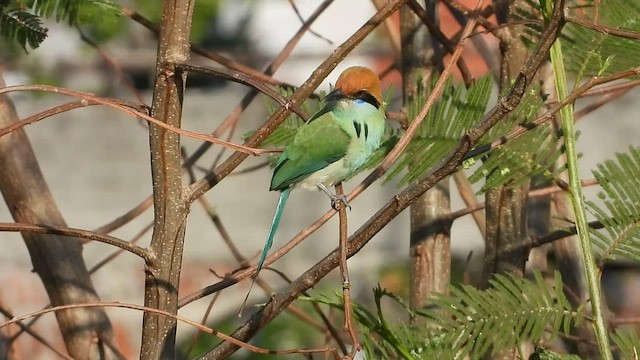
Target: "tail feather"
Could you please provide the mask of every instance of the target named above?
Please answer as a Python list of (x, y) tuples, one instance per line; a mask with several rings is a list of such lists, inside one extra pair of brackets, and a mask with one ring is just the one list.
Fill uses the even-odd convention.
[(242, 316), (242, 311), (247, 301), (253, 287), (263, 266), (268, 253), (272, 246), (275, 235), (279, 226), (285, 205), (291, 190), (290, 186), (281, 192), (280, 196), (266, 241), (257, 264), (256, 273), (252, 280), (250, 287), (240, 308), (238, 316)]

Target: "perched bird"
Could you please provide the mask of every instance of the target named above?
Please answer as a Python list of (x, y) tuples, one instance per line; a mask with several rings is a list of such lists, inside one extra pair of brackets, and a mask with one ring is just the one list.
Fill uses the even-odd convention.
[(267, 239), (257, 265), (257, 271), (246, 297), (246, 301), (262, 267), (279, 225), (284, 207), (292, 188), (318, 189), (330, 196), (332, 207), (336, 208), (336, 201), (341, 201), (348, 206), (345, 195), (338, 197), (330, 191), (329, 187), (336, 185), (352, 175), (363, 165), (380, 145), (385, 125), (385, 114), (383, 106), (380, 83), (377, 74), (365, 67), (356, 66), (346, 69), (339, 77), (334, 88), (324, 99), (324, 106), (305, 123), (300, 128), (291, 142), (277, 160), (269, 189), (281, 191), (279, 200)]

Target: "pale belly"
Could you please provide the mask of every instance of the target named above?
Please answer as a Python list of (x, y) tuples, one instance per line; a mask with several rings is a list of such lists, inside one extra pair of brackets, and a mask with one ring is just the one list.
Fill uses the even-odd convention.
[(321, 183), (327, 187), (330, 187), (344, 180), (350, 173), (349, 168), (345, 166), (345, 159), (341, 159), (318, 171), (312, 174), (303, 180), (297, 183), (295, 187), (310, 190), (317, 190), (317, 184)]

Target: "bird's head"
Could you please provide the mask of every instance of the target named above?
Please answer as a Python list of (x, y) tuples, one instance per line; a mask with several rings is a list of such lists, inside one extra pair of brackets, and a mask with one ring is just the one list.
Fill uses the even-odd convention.
[(335, 101), (344, 99), (359, 100), (366, 102), (378, 108), (382, 103), (382, 99), (380, 82), (377, 74), (368, 68), (359, 66), (354, 66), (343, 71), (336, 82), (334, 90), (326, 96), (326, 100), (331, 101)]

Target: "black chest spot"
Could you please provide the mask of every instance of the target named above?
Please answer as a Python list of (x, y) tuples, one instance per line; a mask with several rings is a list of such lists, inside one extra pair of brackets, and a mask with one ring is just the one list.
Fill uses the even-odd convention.
[(360, 122), (354, 120), (353, 123), (357, 138), (361, 138), (360, 137), (362, 133), (364, 135), (364, 139), (367, 140), (369, 133), (368, 123), (361, 124)]

